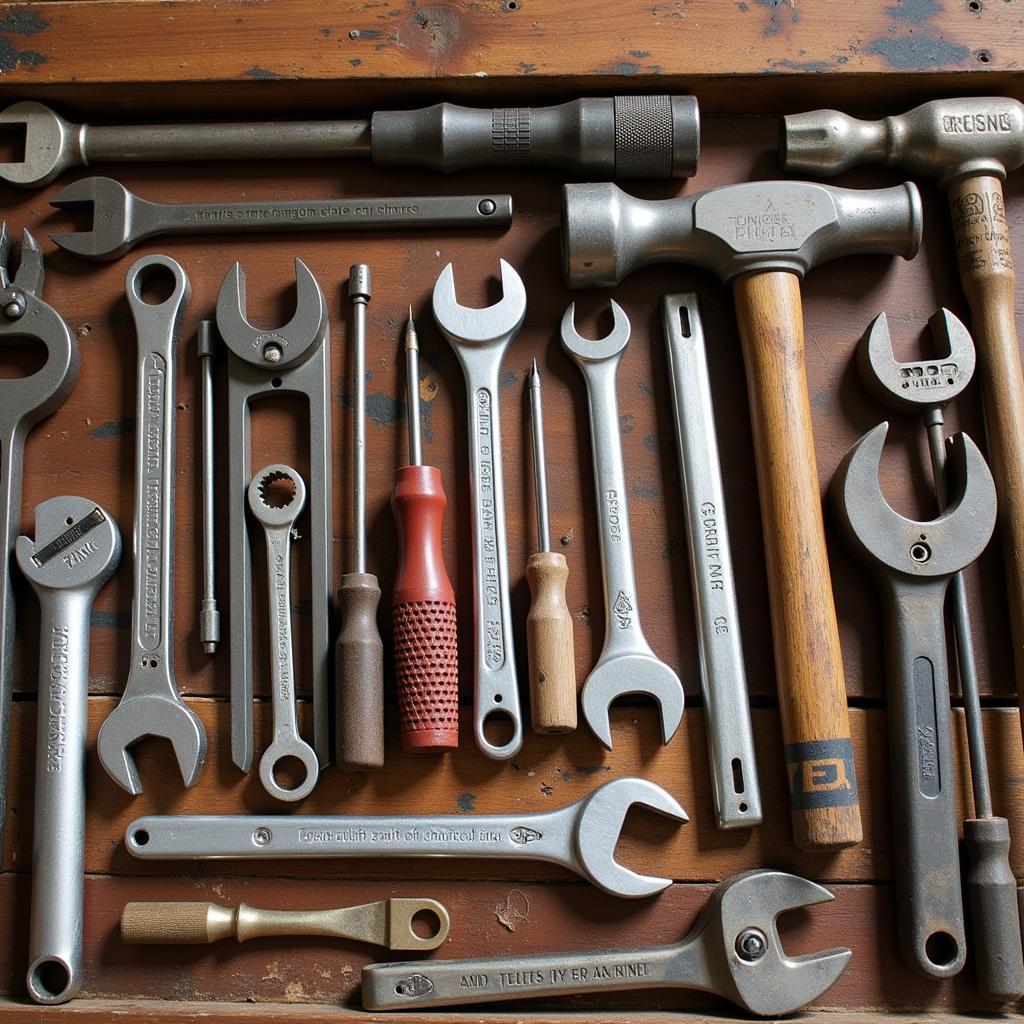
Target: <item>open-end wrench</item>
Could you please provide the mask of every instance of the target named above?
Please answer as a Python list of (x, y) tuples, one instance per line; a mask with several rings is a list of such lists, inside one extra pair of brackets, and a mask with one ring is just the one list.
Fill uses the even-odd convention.
[[(137, 260), (126, 276), (126, 295), (136, 327), (138, 342), (136, 454), (133, 560), (132, 646), (129, 673), (122, 699), (101, 725), (97, 742), (99, 758), (109, 776), (128, 793), (139, 794), (144, 789), (130, 748), (145, 736), (163, 737), (171, 743), (185, 787), (195, 785), (206, 761), (206, 733), (201, 719), (182, 702), (176, 687), (173, 665), (174, 484), (176, 395), (175, 378), (177, 340), (190, 293), (189, 280), (180, 265), (168, 256), (151, 256)], [(172, 293), (162, 302), (150, 303), (142, 296), (146, 281), (169, 275), (175, 284)]]
[(873, 570), (886, 603), (888, 700), (895, 870), (900, 947), (907, 964), (929, 977), (951, 977), (962, 969), (966, 953), (957, 838), (958, 830), (943, 606), (949, 578), (976, 560), (987, 545), (997, 521), (994, 482), (980, 451), (965, 434), (954, 435), (949, 444), (950, 504), (933, 522), (918, 522), (897, 514), (881, 493), (878, 471), (888, 424), (883, 422), (865, 435), (844, 458), (831, 484), (831, 494), (837, 517), (854, 551)]
[[(471, 515), (473, 529), (475, 690), (474, 730), (478, 747), (490, 758), (509, 759), (521, 749), (523, 730), (515, 662), (508, 566), (500, 423), (499, 371), (505, 351), (521, 327), (526, 311), (526, 294), (521, 278), (503, 258), (500, 267), (503, 294), (500, 302), (483, 309), (465, 307), (456, 301), (452, 263), (447, 265), (437, 279), (433, 293), (433, 312), (437, 325), (454, 349), (465, 375), (468, 403)], [(505, 744), (494, 744), (486, 735), (485, 724), (503, 718), (512, 724), (512, 735)]]
[(536, 860), (562, 865), (612, 895), (634, 898), (650, 896), (671, 885), (671, 879), (641, 875), (619, 864), (613, 857), (626, 814), (634, 804), (681, 822), (688, 821), (686, 812), (670, 794), (652, 782), (637, 778), (621, 778), (608, 782), (575, 803), (554, 811), (502, 815), (402, 816), (151, 816), (138, 818), (127, 827), (125, 842), (130, 853), (144, 859), (257, 859), (384, 857), (449, 857)]
[(32, 427), (62, 405), (78, 378), (79, 352), (76, 339), (59, 314), (42, 299), (44, 268), (42, 251), (27, 229), (23, 234), (20, 265), (12, 277), (10, 237), (5, 223), (0, 226), (0, 346), (30, 342), (45, 353), (43, 365), (29, 376), (0, 379), (0, 740), (0, 829), (7, 814), (7, 772), (13, 653), (15, 638), (15, 611), (10, 572), (10, 559), (21, 514), (24, 440)]
[(36, 738), (36, 758), (32, 874), (32, 896), (27, 987), (33, 1001), (54, 1005), (73, 998), (82, 983), (84, 856), (86, 804), (85, 781), (88, 711), (90, 613), (94, 598), (116, 569), (121, 551), (120, 533), (110, 516), (91, 500), (64, 495), (38, 505), (35, 516), (35, 540), (23, 535), (15, 542), (18, 565), (37, 595), (41, 608)]
[(50, 202), (56, 208), (92, 207), (93, 221), (91, 230), (55, 233), (50, 237), (61, 249), (83, 258), (100, 261), (116, 259), (147, 238), (162, 235), (230, 234), (311, 231), (345, 231), (445, 228), (506, 228), (512, 219), (512, 199), (507, 193), (482, 196), (427, 196), (378, 198), (346, 197), (322, 200), (278, 200), (214, 203), (155, 203), (138, 197), (112, 178), (94, 177), (77, 181), (58, 192)]
[(849, 949), (839, 948), (791, 957), (783, 951), (776, 920), (785, 912), (833, 900), (832, 893), (811, 881), (779, 871), (760, 869), (739, 874), (721, 883), (711, 894), (691, 932), (680, 942), (670, 946), (507, 957), (372, 964), (362, 969), (362, 1003), (366, 1010), (395, 1010), (593, 992), (662, 988), (684, 988), (714, 993), (757, 1015), (770, 1016), (786, 1015), (821, 997), (841, 976), (852, 955)]
[(695, 293), (665, 295), (662, 305), (686, 523), (708, 750), (717, 824), (720, 829), (751, 827), (762, 821), (761, 801), (735, 587), (703, 327), (698, 297)]
[[(273, 726), (273, 740), (262, 756), (259, 770), (262, 783), (269, 794), (281, 800), (294, 801), (302, 799), (312, 791), (318, 779), (319, 765), (315, 750), (300, 736), (295, 701), (296, 695), (292, 653), (290, 548), (297, 521), (305, 506), (306, 490), (301, 476), (288, 465), (276, 464), (265, 467), (254, 476), (247, 492), (250, 511), (263, 528), (266, 544), (268, 578), (269, 640), (271, 651), (271, 691)], [(304, 778), (293, 787), (284, 786), (277, 778), (276, 767), (287, 758), (295, 758), (303, 766)]]
[(684, 707), (683, 685), (674, 671), (656, 657), (642, 633), (639, 617), (616, 392), (616, 373), (630, 336), (630, 322), (621, 307), (612, 299), (613, 327), (608, 337), (594, 342), (579, 336), (574, 325), (574, 303), (567, 308), (561, 323), (561, 345), (581, 369), (587, 389), (606, 612), (605, 639), (601, 655), (584, 684), (580, 697), (583, 714), (593, 733), (608, 750), (612, 747), (609, 707), (617, 698), (633, 693), (651, 696), (659, 707), (662, 741), (667, 744), (680, 725)]

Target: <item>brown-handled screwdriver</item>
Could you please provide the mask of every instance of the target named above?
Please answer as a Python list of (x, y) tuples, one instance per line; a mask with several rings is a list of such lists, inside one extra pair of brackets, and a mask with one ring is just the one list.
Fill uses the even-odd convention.
[(447, 502), (438, 468), (423, 465), (419, 405), (418, 340), (411, 307), (405, 333), (405, 350), (410, 464), (397, 470), (392, 500), (399, 542), (397, 571), (392, 603), (396, 677), (402, 747), (410, 752), (455, 749), (458, 745), (458, 668), (455, 595), (445, 568), (441, 543), (444, 512)]
[(526, 573), (531, 592), (531, 605), (527, 620), (527, 641), (533, 730), (539, 733), (564, 733), (574, 731), (577, 725), (577, 699), (572, 620), (564, 596), (569, 571), (563, 554), (551, 551), (540, 375), (534, 359), (529, 379), (532, 438), (539, 551), (532, 554), (528, 560)]
[(353, 435), (353, 570), (341, 577), (338, 592), (341, 626), (335, 648), (337, 763), (345, 769), (370, 770), (382, 767), (384, 759), (383, 692), (383, 646), (377, 622), (380, 588), (376, 577), (366, 571), (365, 490), (366, 463), (365, 450), (365, 381), (366, 309), (371, 297), (371, 271), (366, 264), (355, 264), (350, 269), (348, 292), (353, 309), (354, 373)]

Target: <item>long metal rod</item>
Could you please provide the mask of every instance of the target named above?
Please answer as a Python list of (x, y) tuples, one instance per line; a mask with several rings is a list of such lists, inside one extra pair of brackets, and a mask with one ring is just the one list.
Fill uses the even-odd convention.
[(422, 448), (420, 418), (419, 376), (418, 359), (418, 338), (411, 305), (405, 332), (405, 355), (407, 386), (407, 411), (409, 450), (409, 464), (415, 466), (422, 465)]
[(204, 653), (215, 654), (220, 640), (220, 620), (215, 591), (215, 458), (214, 435), (214, 391), (213, 362), (217, 344), (216, 327), (213, 321), (205, 320), (200, 323), (198, 333), (198, 350), (200, 374), (202, 476), (202, 526), (203, 588), (200, 617), (200, 637)]
[(366, 471), (365, 432), (366, 309), (371, 297), (371, 272), (368, 265), (356, 264), (350, 268), (349, 297), (353, 305), (354, 374), (353, 431), (353, 572), (366, 573), (366, 508), (365, 493)]
[(532, 364), (529, 383), (534, 477), (539, 550), (546, 553), (551, 551), (551, 547), (546, 469), (546, 458), (544, 444), (543, 413), (540, 376), (535, 358)]

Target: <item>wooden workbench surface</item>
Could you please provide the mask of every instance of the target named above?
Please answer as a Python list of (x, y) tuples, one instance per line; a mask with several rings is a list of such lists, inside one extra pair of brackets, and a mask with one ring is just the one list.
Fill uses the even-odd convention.
[[(583, 333), (603, 333), (608, 292), (568, 293), (560, 278), (557, 176), (501, 172), (443, 177), (345, 162), (99, 167), (148, 199), (171, 201), (512, 192), (517, 215), (510, 231), (157, 239), (114, 264), (84, 264), (56, 251), (47, 234), (88, 223), (85, 216), (51, 210), (47, 199), (82, 169), (37, 192), (0, 191), (3, 216), (15, 231), (29, 226), (47, 251), (46, 297), (65, 317), (81, 344), (81, 378), (66, 404), (31, 433), (26, 446), (22, 529), (31, 533), (35, 504), (58, 493), (81, 493), (108, 508), (122, 529), (127, 556), (93, 610), (90, 738), (120, 695), (128, 672), (135, 419), (135, 340), (122, 286), (128, 266), (144, 252), (166, 252), (183, 264), (193, 286), (179, 351), (175, 589), (177, 682), (211, 735), (211, 760), (194, 791), (182, 791), (168, 748), (146, 740), (137, 750), (146, 794), (132, 800), (108, 779), (90, 747), (86, 901), (86, 981), (81, 1000), (60, 1012), (105, 1021), (113, 1011), (171, 1021), (202, 1010), (215, 1019), (293, 1019), (285, 1003), (357, 1006), (360, 966), (394, 955), (351, 943), (301, 939), (169, 948), (124, 946), (116, 925), (127, 899), (197, 899), (271, 906), (335, 906), (399, 894), (442, 898), (453, 917), (444, 957), (674, 942), (684, 934), (716, 881), (755, 865), (785, 868), (829, 884), (837, 899), (789, 921), (786, 942), (795, 953), (847, 944), (855, 953), (848, 972), (814, 1009), (864, 1014), (889, 1009), (954, 1015), (983, 1009), (968, 970), (956, 981), (927, 983), (904, 968), (895, 948), (881, 625), (873, 584), (827, 523), (866, 832), (862, 846), (831, 855), (797, 852), (790, 837), (746, 386), (730, 295), (712, 276), (686, 267), (648, 267), (614, 290), (634, 329), (617, 381), (642, 621), (651, 646), (682, 675), (690, 707), (677, 737), (661, 748), (652, 708), (623, 706), (614, 713), (614, 750), (606, 753), (583, 726), (572, 737), (530, 735), (512, 763), (487, 762), (472, 745), (472, 598), (465, 400), (461, 369), (431, 320), (428, 295), (441, 268), (453, 261), (461, 302), (493, 302), (498, 258), (510, 260), (527, 284), (527, 321), (505, 359), (502, 388), (506, 497), (518, 660), (525, 666), (526, 559), (535, 545), (525, 379), (533, 357), (543, 372), (553, 538), (568, 560), (577, 668), (581, 683), (601, 649), (604, 615), (586, 404), (580, 375), (558, 346), (557, 325), (572, 298)], [(253, 774), (245, 778), (230, 764), (227, 643), (212, 659), (198, 645), (200, 562), (196, 323), (212, 314), (220, 283), (234, 259), (246, 268), (250, 319), (269, 327), (291, 316), (295, 256), (305, 260), (328, 296), (332, 337), (335, 579), (349, 563), (352, 368), (345, 283), (351, 262), (371, 264), (367, 404), (369, 562), (388, 596), (395, 571), (390, 487), (406, 451), (401, 326), (410, 303), (420, 324), (425, 460), (441, 468), (449, 499), (444, 548), (459, 598), (463, 747), (452, 756), (415, 760), (398, 750), (389, 654), (388, 766), (369, 777), (329, 769), (299, 810), (311, 813), (464, 813), (559, 808), (615, 775), (643, 774), (671, 790), (691, 814), (684, 828), (638, 813), (618, 851), (630, 866), (676, 879), (656, 900), (618, 901), (553, 868), (503, 863), (362, 861), (239, 865), (138, 863), (122, 845), (124, 826), (138, 814), (278, 811)], [(659, 2), (606, 4), (545, 0), (339, 5), (317, 0), (212, 3), (92, 0), (0, 6), (0, 99), (34, 96), (94, 122), (241, 110), (268, 117), (417, 105), (448, 95), (485, 106), (638, 90), (696, 91), (705, 111), (700, 173), (691, 183), (642, 182), (629, 190), (651, 198), (777, 175), (777, 113), (830, 103), (858, 112), (894, 111), (928, 96), (989, 90), (1024, 96), (1019, 9), (1000, 0), (948, 3)], [(765, 825), (745, 834), (713, 828), (682, 505), (658, 300), (667, 291), (701, 294), (765, 807)], [(851, 443), (886, 415), (863, 391), (851, 357), (875, 314), (887, 311), (898, 354), (913, 358), (929, 316), (943, 304), (965, 319), (943, 195), (924, 181), (925, 245), (915, 261), (852, 257), (813, 270), (804, 286), (808, 376), (822, 491)], [(0, 1019), (51, 1019), (23, 1002), (31, 852), (37, 607), (20, 579), (8, 815), (0, 888)], [(1024, 877), (1024, 770), (998, 541), (967, 574), (997, 809), (1014, 825), (1014, 871)], [(535, 1020), (666, 1020), (637, 1011), (676, 1009), (729, 1015), (729, 1004), (692, 993), (648, 992), (516, 1007)], [(883, 466), (884, 491), (900, 512), (931, 516), (922, 431), (909, 417), (894, 420)], [(294, 406), (259, 406), (252, 464), (291, 460), (303, 472), (302, 423)], [(947, 415), (948, 426), (984, 438), (978, 395), (972, 387)], [(257, 623), (257, 752), (267, 744), (265, 629)], [(300, 638), (308, 627), (308, 550), (299, 542), (293, 608)], [(1014, 246), (1024, 254), (1024, 204), (1018, 178), (1009, 178), (1006, 203)], [(226, 524), (233, 511), (220, 501), (219, 599), (227, 607)], [(895, 173), (868, 167), (840, 180), (852, 188), (896, 183)], [(962, 715), (957, 713), (956, 756), (966, 762)], [(964, 772), (957, 785), (964, 814), (971, 804)], [(227, 448), (221, 432), (217, 468), (226, 480)]]

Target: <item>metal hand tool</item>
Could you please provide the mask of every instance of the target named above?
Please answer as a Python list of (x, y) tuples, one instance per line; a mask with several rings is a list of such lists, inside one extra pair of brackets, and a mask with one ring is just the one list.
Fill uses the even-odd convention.
[(784, 117), (782, 136), (782, 163), (786, 168), (828, 176), (863, 162), (879, 162), (908, 168), (915, 175), (939, 178), (939, 187), (947, 190), (962, 285), (971, 310), (985, 412), (987, 447), (996, 484), (1018, 697), (1024, 710), (1024, 376), (1015, 321), (1015, 276), (1002, 184), (1008, 172), (1024, 164), (1024, 104), (1005, 96), (938, 99), (882, 121), (861, 121), (829, 109)]
[(216, 316), (217, 329), (228, 350), (228, 401), (227, 406), (229, 531), (231, 682), (232, 760), (244, 772), (249, 772), (253, 759), (252, 594), (251, 555), (243, 506), (251, 472), (251, 404), (258, 399), (280, 395), (303, 399), (308, 408), (309, 466), (309, 538), (311, 577), (310, 657), (314, 718), (314, 747), (322, 767), (329, 759), (328, 698), (328, 665), (331, 646), (328, 620), (331, 556), (331, 404), (329, 386), (329, 324), (323, 294), (306, 265), (295, 259), (296, 312), (286, 326), (266, 331), (253, 327), (245, 318), (245, 276), (238, 262), (229, 270), (219, 292)]
[[(180, 265), (168, 256), (152, 256), (137, 260), (126, 276), (126, 294), (138, 337), (136, 458), (133, 557), (132, 647), (128, 679), (121, 700), (101, 725), (97, 742), (99, 758), (108, 775), (126, 791), (137, 795), (144, 789), (130, 748), (145, 736), (163, 737), (171, 743), (185, 787), (195, 785), (206, 761), (206, 733), (201, 719), (182, 702), (176, 687), (173, 663), (174, 490), (176, 393), (175, 380), (177, 339), (190, 294), (189, 280)], [(161, 303), (149, 303), (141, 292), (148, 280), (169, 276), (175, 284), (172, 293)]]
[(805, 369), (800, 278), (817, 263), (861, 251), (914, 256), (920, 243), (922, 219), (920, 196), (913, 184), (886, 190), (843, 190), (806, 182), (768, 181), (733, 185), (675, 199), (655, 201), (635, 199), (610, 184), (565, 186), (563, 205), (563, 249), (568, 284), (573, 287), (612, 286), (640, 265), (675, 260), (705, 267), (732, 284), (748, 384), (766, 556), (782, 729), (795, 844), (808, 850), (856, 845), (862, 836), (843, 670), (825, 539)]
[[(206, 944), (233, 937), (240, 942), (255, 938), (291, 936), (319, 936), (354, 940), (395, 950), (429, 951), (440, 946), (449, 935), (450, 919), (446, 907), (436, 900), (424, 898), (391, 898), (361, 905), (324, 910), (268, 910), (245, 905), (229, 906), (199, 902), (133, 902), (125, 905), (121, 918), (121, 940), (130, 944)], [(413, 927), (413, 918), (419, 915), (436, 920), (436, 930), (431, 936), (420, 936)]]
[[(497, 303), (483, 309), (464, 307), (456, 301), (452, 263), (447, 265), (438, 277), (433, 293), (433, 310), (436, 323), (453, 348), (465, 374), (468, 404), (470, 474), (474, 569), (475, 733), (478, 746), (485, 755), (497, 759), (511, 759), (520, 749), (523, 731), (515, 663), (508, 567), (500, 421), (499, 371), (505, 351), (521, 327), (526, 311), (526, 294), (521, 278), (505, 260), (500, 261), (503, 298)], [(512, 737), (502, 744), (492, 742), (486, 735), (485, 724), (502, 718), (512, 726)]]
[(512, 219), (512, 200), (510, 195), (466, 196), (427, 196), (370, 198), (344, 197), (322, 200), (275, 200), (226, 203), (154, 203), (136, 196), (111, 178), (95, 177), (77, 181), (58, 192), (50, 204), (59, 208), (93, 207), (93, 227), (88, 231), (55, 233), (50, 238), (62, 249), (87, 260), (114, 260), (147, 238), (163, 235), (229, 234), (310, 231), (400, 230), (406, 228), (487, 228), (507, 226)]
[(635, 778), (619, 778), (607, 783), (575, 803), (554, 811), (505, 815), (401, 816), (154, 816), (138, 818), (127, 827), (125, 841), (130, 854), (143, 859), (254, 859), (382, 857), (451, 857), (536, 860), (562, 865), (612, 895), (635, 898), (653, 895), (671, 884), (670, 879), (641, 875), (619, 864), (613, 855), (626, 814), (634, 804), (685, 823), (688, 815), (671, 795), (651, 781)]
[(567, 308), (561, 323), (561, 344), (580, 368), (587, 390), (605, 601), (605, 637), (601, 655), (585, 681), (581, 694), (582, 713), (593, 733), (608, 750), (612, 745), (609, 709), (614, 700), (627, 694), (644, 694), (653, 698), (659, 708), (662, 742), (666, 745), (678, 729), (684, 709), (683, 687), (675, 672), (655, 656), (642, 632), (639, 615), (616, 392), (616, 374), (630, 336), (630, 322), (621, 307), (612, 299), (613, 329), (605, 338), (593, 342), (578, 335), (574, 323), (574, 303)]
[(23, 535), (16, 541), (16, 559), (40, 603), (39, 681), (37, 707), (31, 917), (27, 987), (32, 1000), (53, 1005), (73, 999), (82, 983), (83, 905), (85, 825), (85, 767), (87, 740), (90, 612), (94, 598), (116, 569), (121, 551), (120, 535), (111, 517), (91, 500), (63, 495), (40, 504), (35, 512), (35, 540)]
[(762, 822), (761, 801), (728, 530), (703, 327), (698, 297), (694, 292), (664, 296), (662, 314), (667, 349), (687, 533), (702, 694), (705, 708), (707, 742), (717, 826), (721, 829), (751, 827)]
[(341, 626), (335, 648), (336, 738), (336, 760), (345, 769), (369, 770), (381, 767), (384, 761), (383, 645), (377, 623), (380, 589), (377, 577), (366, 571), (366, 449), (365, 445), (366, 335), (366, 310), (371, 297), (371, 270), (365, 263), (350, 267), (348, 291), (353, 313), (353, 395), (353, 571), (343, 575), (339, 583), (338, 598)]
[(443, 517), (447, 503), (440, 472), (436, 467), (423, 465), (419, 397), (418, 338), (411, 308), (404, 335), (410, 465), (397, 469), (391, 500), (398, 536), (398, 560), (392, 603), (396, 681), (402, 745), (407, 752), (456, 749), (459, 741), (459, 694), (457, 632), (455, 595), (444, 563), (442, 544)]
[(956, 808), (943, 604), (949, 579), (980, 556), (991, 536), (996, 520), (994, 484), (980, 451), (964, 433), (952, 438), (948, 464), (952, 492), (949, 507), (932, 522), (918, 522), (898, 515), (887, 503), (879, 487), (878, 470), (888, 425), (884, 422), (865, 435), (847, 455), (833, 479), (831, 494), (837, 517), (853, 549), (875, 575), (885, 601), (889, 724), (895, 870), (900, 946), (906, 963), (929, 977), (950, 977), (962, 970), (966, 951), (958, 858)]
[[(265, 467), (253, 477), (247, 492), (248, 505), (252, 514), (264, 529), (267, 561), (272, 717), (273, 740), (260, 759), (259, 771), (262, 784), (269, 794), (283, 801), (300, 801), (311, 792), (318, 780), (319, 766), (315, 750), (300, 736), (297, 718), (295, 679), (292, 656), (290, 547), (297, 523), (306, 503), (306, 489), (301, 476), (289, 466), (276, 464)], [(288, 786), (276, 777), (279, 764), (292, 758), (302, 766), (303, 776), (294, 786)]]
[(0, 124), (25, 128), (25, 159), (0, 165), (0, 180), (27, 188), (44, 185), (69, 168), (105, 162), (239, 160), (370, 157), (379, 165), (415, 166), (445, 172), (491, 166), (544, 166), (560, 168), (574, 174), (639, 178), (687, 177), (695, 173), (699, 152), (699, 114), (697, 100), (691, 96), (642, 95), (579, 99), (551, 107), (478, 109), (443, 103), (417, 110), (377, 111), (369, 120), (95, 126), (70, 123), (40, 102), (17, 102), (0, 113)]
[[(1021, 946), (1021, 926), (1016, 904), (1016, 882), (1009, 862), (1010, 834), (1007, 820), (993, 815), (978, 685), (966, 591), (962, 572), (951, 577), (949, 591), (967, 731), (975, 816), (964, 821), (964, 848), (968, 862), (966, 879), (973, 958), (979, 992), (994, 1000), (1018, 999), (1024, 992), (1024, 957)], [(926, 428), (939, 512), (948, 505), (942, 408), (968, 385), (975, 365), (975, 352), (970, 333), (952, 313), (943, 308), (929, 320), (936, 354), (933, 359), (902, 364), (894, 359), (886, 314), (878, 315), (858, 349), (858, 366), (865, 385), (880, 401), (898, 410), (920, 413)]]
[(215, 586), (216, 563), (215, 556), (215, 444), (214, 421), (214, 386), (213, 363), (219, 343), (214, 321), (202, 320), (199, 325), (197, 343), (200, 375), (202, 470), (203, 595), (200, 610), (200, 641), (206, 654), (215, 654), (220, 641), (220, 614), (217, 604)]
[(531, 604), (527, 619), (527, 641), (533, 730), (539, 733), (564, 733), (574, 731), (577, 725), (577, 698), (572, 619), (566, 603), (565, 592), (568, 570), (565, 556), (551, 550), (540, 375), (534, 359), (529, 380), (531, 426), (539, 550), (529, 556), (526, 573), (531, 593)]
[(59, 314), (42, 300), (44, 277), (43, 253), (27, 229), (23, 234), (20, 263), (16, 274), (11, 273), (11, 243), (5, 222), (0, 227), (0, 345), (31, 341), (46, 354), (44, 363), (36, 372), (24, 377), (0, 379), (0, 575), (0, 829), (5, 821), (7, 805), (7, 770), (12, 689), (12, 666), (15, 637), (15, 610), (9, 563), (21, 514), (24, 440), (33, 426), (62, 405), (78, 378), (79, 352), (76, 340)]
[(840, 948), (792, 957), (786, 955), (778, 934), (777, 918), (785, 912), (833, 900), (832, 894), (821, 886), (792, 874), (763, 869), (736, 875), (716, 887), (687, 938), (670, 946), (463, 960), (372, 964), (362, 969), (362, 1003), (366, 1010), (390, 1010), (593, 992), (662, 988), (685, 988), (714, 993), (757, 1015), (775, 1016), (791, 1013), (822, 996), (841, 976), (852, 956), (850, 949)]

